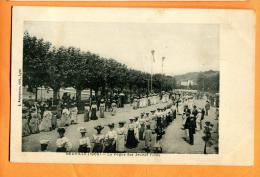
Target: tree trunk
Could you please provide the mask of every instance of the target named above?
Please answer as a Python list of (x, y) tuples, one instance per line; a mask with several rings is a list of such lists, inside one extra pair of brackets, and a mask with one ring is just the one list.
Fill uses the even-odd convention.
[(56, 103), (58, 99), (58, 95), (59, 89), (53, 89), (53, 99), (54, 105)]
[(37, 101), (38, 97), (38, 90), (36, 86), (35, 97), (35, 101)]
[(92, 103), (92, 88), (90, 88), (90, 96), (89, 100), (90, 102), (90, 106)]
[(106, 95), (105, 90), (106, 92), (106, 90), (105, 86), (102, 86), (101, 91), (101, 97), (103, 97), (103, 99)]
[(80, 102), (81, 100), (81, 91), (83, 90), (77, 89), (76, 90), (76, 98), (77, 102)]

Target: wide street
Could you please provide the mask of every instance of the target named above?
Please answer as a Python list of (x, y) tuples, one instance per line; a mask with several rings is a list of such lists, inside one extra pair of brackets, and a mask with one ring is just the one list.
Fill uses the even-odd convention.
[[(83, 122), (83, 114), (78, 114), (78, 124), (72, 125), (66, 128), (65, 136), (70, 140), (73, 145), (72, 151), (76, 152), (79, 144), (80, 133), (78, 132), (79, 127), (85, 127), (87, 130), (87, 136), (92, 137), (92, 135), (96, 133), (94, 126), (100, 124), (105, 127), (102, 132), (104, 134), (109, 130), (107, 124), (111, 122), (115, 122), (117, 128), (119, 121), (125, 121), (128, 123), (130, 117), (139, 116), (141, 112), (148, 112), (162, 106), (166, 103), (159, 103), (161, 104), (153, 105), (148, 107), (135, 110), (134, 111), (130, 105), (125, 105), (125, 107), (117, 109), (117, 114), (113, 117), (109, 112), (105, 112), (105, 118), (100, 118), (97, 120), (92, 120), (88, 122)], [(163, 153), (191, 154), (203, 154), (204, 143), (201, 137), (203, 136), (203, 130), (197, 131), (194, 137), (194, 145), (191, 146), (189, 143), (184, 140), (185, 134), (184, 130), (181, 129), (182, 125), (182, 120), (181, 115), (177, 115), (177, 118), (167, 127), (166, 132), (162, 139), (163, 149)], [(50, 139), (48, 151), (56, 152), (56, 140), (58, 137), (57, 129), (49, 132), (43, 132), (36, 134), (32, 134), (26, 137), (23, 137), (23, 141), (22, 146), (23, 151), (32, 152), (36, 152), (40, 150), (40, 145), (39, 141), (42, 139)], [(206, 116), (203, 123), (208, 120), (214, 124), (214, 129), (216, 129), (216, 124), (218, 123), (215, 119), (215, 108), (211, 108), (209, 112), (209, 116)], [(137, 148), (131, 149), (126, 149), (127, 152), (146, 152), (143, 150), (144, 146), (144, 141), (140, 141)], [(218, 147), (216, 142), (214, 145), (207, 148), (207, 153), (212, 154), (216, 153), (215, 148)], [(203, 100), (194, 101), (198, 107), (202, 107), (205, 101)], [(216, 140), (218, 135), (214, 132), (213, 136)], [(179, 108), (182, 110), (182, 107)]]

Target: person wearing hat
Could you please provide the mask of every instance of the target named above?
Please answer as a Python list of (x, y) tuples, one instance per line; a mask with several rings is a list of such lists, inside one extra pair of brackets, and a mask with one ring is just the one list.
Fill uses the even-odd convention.
[[(139, 122), (139, 126), (140, 126), (138, 134), (139, 134), (139, 138), (137, 139), (142, 140), (144, 140), (144, 136), (145, 126), (145, 120), (144, 115), (142, 112), (140, 118), (138, 122)], [(137, 118), (138, 120), (138, 117)]]
[(32, 115), (32, 117), (29, 122), (29, 127), (32, 134), (40, 133), (39, 132), (39, 128), (40, 120), (38, 118), (37, 114), (35, 113), (30, 115)]
[(72, 147), (72, 145), (68, 138), (64, 136), (65, 132), (65, 128), (63, 127), (61, 127), (57, 129), (58, 135), (59, 133), (59, 137), (56, 141), (56, 145), (57, 147), (56, 152), (67, 152), (71, 151)]
[(51, 131), (52, 129), (52, 112), (48, 110), (50, 110), (50, 108), (46, 108), (43, 115), (43, 118), (40, 124), (39, 125), (39, 131), (45, 131), (43, 132)]
[(154, 152), (157, 153), (161, 153), (162, 151), (162, 145), (161, 140), (164, 133), (162, 127), (159, 126), (158, 125), (152, 133), (153, 133), (153, 138), (155, 138), (154, 145), (153, 144)]
[(91, 110), (91, 114), (90, 119), (93, 120), (97, 120), (98, 119), (97, 114), (97, 106), (96, 101), (92, 101)]
[(50, 140), (42, 139), (41, 141), (40, 139), (41, 151), (42, 152), (47, 152), (47, 150), (48, 144)]
[(166, 111), (166, 107), (162, 107), (164, 108), (161, 108), (162, 120), (163, 129), (165, 129), (167, 126), (167, 122), (166, 118), (167, 114)]
[(198, 113), (198, 110), (196, 105), (193, 105), (193, 109), (192, 109), (191, 113), (196, 117)]
[(215, 113), (215, 120), (218, 120), (219, 118), (219, 108), (217, 106)]
[(165, 112), (166, 112), (166, 126), (168, 126), (172, 121), (173, 119), (172, 116), (173, 118), (172, 114), (171, 107), (172, 106), (168, 105)]
[(82, 152), (85, 153), (90, 152), (91, 146), (90, 140), (89, 137), (86, 136), (87, 131), (86, 128), (81, 128), (83, 127), (79, 128), (79, 133), (80, 131), (81, 136), (79, 140), (79, 143), (78, 152)]
[(210, 109), (210, 104), (208, 100), (207, 99), (205, 106), (205, 112), (206, 110), (205, 115), (208, 116), (208, 113)]
[(136, 148), (138, 144), (138, 140), (136, 138), (136, 127), (134, 122), (134, 118), (130, 118), (129, 121), (130, 119), (130, 123), (128, 124), (127, 133), (126, 143), (126, 147), (130, 149), (135, 148)]
[(196, 118), (196, 130), (198, 131), (202, 129), (202, 109), (200, 108), (199, 107), (198, 112)]
[(174, 121), (176, 118), (177, 114), (177, 110), (175, 102), (173, 102), (173, 103), (170, 109), (171, 109), (172, 113), (172, 116), (174, 117), (172, 117)]
[(109, 130), (105, 136), (105, 145), (104, 152), (111, 153), (117, 152), (116, 151), (116, 147), (117, 133), (114, 129), (114, 123), (110, 123), (109, 125), (108, 123)]
[(135, 128), (134, 133), (135, 131), (136, 140), (139, 141), (140, 139), (139, 140), (140, 135), (139, 137), (139, 133), (141, 126), (139, 120), (139, 116), (135, 116), (134, 121)]
[(97, 134), (94, 134), (93, 137), (94, 146), (93, 147), (92, 152), (97, 152), (95, 153), (102, 152), (103, 152), (104, 142), (104, 140), (105, 136), (100, 132), (102, 131), (104, 127), (100, 125), (99, 125), (95, 127), (94, 126), (95, 130), (96, 128)]
[(144, 120), (145, 118), (145, 123), (146, 125), (151, 123), (150, 122), (149, 112), (147, 112), (146, 114), (145, 112)]
[(62, 111), (62, 114), (60, 124), (59, 126), (62, 127), (70, 125), (71, 121), (70, 120), (70, 112), (68, 108), (67, 103), (64, 103), (63, 107), (64, 107)]
[(37, 116), (37, 110), (35, 106), (34, 108), (34, 104), (30, 109), (29, 111), (30, 113), (30, 117), (31, 119), (33, 115), (36, 114)]
[(138, 108), (138, 104), (137, 106), (138, 102), (138, 101), (136, 97), (134, 97), (133, 104), (133, 108), (134, 110)]
[(29, 123), (28, 125), (29, 122), (28, 119), (29, 115), (28, 112), (28, 108), (24, 106), (22, 108), (22, 135), (23, 137), (26, 136), (30, 135), (31, 131), (30, 133)]
[(153, 131), (156, 127), (156, 122), (157, 116), (155, 114), (156, 110), (151, 110), (150, 113), (151, 111), (150, 122), (150, 126)]
[(121, 153), (125, 152), (126, 134), (127, 134), (126, 129), (124, 126), (125, 122), (121, 121), (119, 122), (119, 126), (116, 131), (117, 132), (116, 147), (116, 152), (120, 152)]
[(116, 115), (117, 105), (115, 100), (114, 99), (111, 105), (111, 115), (114, 116)]
[(150, 152), (152, 144), (151, 145), (152, 141), (152, 131), (149, 124), (145, 126), (147, 127), (146, 128), (143, 137), (144, 135), (145, 145), (145, 150), (146, 152)]
[(186, 112), (191, 113), (191, 111), (188, 106), (189, 105), (184, 105), (183, 114), (184, 114), (188, 113)]
[(157, 108), (156, 119), (156, 127), (164, 128), (163, 127), (162, 119), (161, 108)]
[(190, 119), (188, 123), (188, 127), (189, 133), (188, 131), (189, 137), (189, 141), (190, 145), (193, 145), (194, 143), (194, 135), (196, 131), (195, 132), (196, 128), (196, 120), (194, 115), (192, 113), (190, 116)]
[(89, 120), (90, 107), (89, 102), (86, 102), (84, 106), (84, 122), (88, 122)]
[(77, 124), (77, 118), (78, 110), (77, 106), (75, 102), (74, 101), (71, 105), (70, 112), (70, 119), (71, 117), (70, 122), (72, 124)]
[(182, 118), (183, 120), (182, 119), (183, 129), (185, 130), (186, 138), (185, 136), (186, 140), (189, 138), (189, 130), (190, 116), (190, 112), (187, 112), (183, 114)]
[(104, 114), (106, 106), (105, 105), (104, 99), (101, 99), (101, 102), (99, 108), (100, 114), (100, 118), (104, 118), (106, 116)]

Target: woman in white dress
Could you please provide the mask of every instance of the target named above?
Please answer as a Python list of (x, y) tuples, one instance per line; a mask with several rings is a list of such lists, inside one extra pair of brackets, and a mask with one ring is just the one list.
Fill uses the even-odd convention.
[(76, 105), (76, 103), (73, 103), (71, 106), (70, 111), (70, 115), (71, 121), (70, 119), (71, 124), (77, 124), (77, 117), (78, 109)]
[(47, 110), (45, 112), (44, 110), (43, 118), (39, 126), (39, 131), (50, 131), (52, 128), (52, 112)]
[(111, 106), (111, 115), (114, 116), (116, 115), (117, 107), (117, 105), (115, 101), (114, 100)]
[(70, 120), (70, 111), (68, 109), (66, 103), (64, 106), (64, 110), (63, 108), (62, 113), (61, 121), (59, 126), (62, 127), (70, 125), (71, 121)]
[(117, 132), (116, 147), (116, 152), (120, 152), (121, 153), (125, 152), (126, 135), (127, 131), (126, 133), (126, 128), (124, 126), (125, 122), (121, 122), (123, 121), (119, 122), (119, 127), (116, 132)]

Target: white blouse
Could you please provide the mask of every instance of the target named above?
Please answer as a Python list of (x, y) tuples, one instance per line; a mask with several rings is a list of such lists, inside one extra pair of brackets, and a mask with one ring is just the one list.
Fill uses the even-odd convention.
[(79, 139), (79, 145), (87, 145), (88, 148), (91, 148), (91, 145), (89, 137), (83, 137)]
[(64, 147), (68, 150), (66, 151), (70, 151), (72, 149), (72, 145), (69, 140), (68, 138), (64, 137), (60, 138), (59, 137), (56, 141), (56, 146), (59, 148)]
[(117, 132), (114, 130), (110, 131), (108, 131), (106, 135), (106, 138), (111, 139), (116, 139), (117, 137)]

